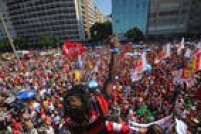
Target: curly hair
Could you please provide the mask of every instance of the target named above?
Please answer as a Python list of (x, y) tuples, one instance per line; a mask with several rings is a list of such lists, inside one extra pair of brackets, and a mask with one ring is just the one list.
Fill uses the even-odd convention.
[(147, 134), (164, 134), (165, 133), (163, 128), (158, 125), (154, 124), (150, 126), (149, 126), (147, 130)]

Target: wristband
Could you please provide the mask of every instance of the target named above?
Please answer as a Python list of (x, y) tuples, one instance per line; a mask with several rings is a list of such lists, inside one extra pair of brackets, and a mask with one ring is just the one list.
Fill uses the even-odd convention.
[(114, 48), (110, 51), (112, 51), (112, 53), (118, 53), (120, 51), (119, 48)]

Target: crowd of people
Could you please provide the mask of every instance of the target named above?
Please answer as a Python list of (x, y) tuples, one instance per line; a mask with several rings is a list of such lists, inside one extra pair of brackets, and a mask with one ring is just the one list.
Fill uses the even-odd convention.
[[(8, 61), (1, 61), (0, 66), (0, 133), (7, 134), (5, 133), (20, 134), (24, 133), (31, 134), (43, 133), (48, 134), (71, 133), (65, 129), (65, 125), (64, 98), (66, 93), (76, 85), (88, 85), (92, 81), (96, 81), (99, 85), (95, 88), (89, 88), (91, 94), (100, 94), (103, 89), (108, 78), (111, 55), (110, 47), (107, 44), (98, 48), (89, 48), (78, 58), (70, 59), (63, 55), (61, 50), (53, 49), (46, 50), (53, 53), (50, 55), (40, 55), (41, 51), (36, 51), (33, 58), (21, 59), (21, 64), (15, 59)], [(182, 119), (188, 125), (188, 133), (196, 133), (201, 120), (200, 101), (195, 95), (201, 86), (201, 77), (200, 70), (194, 73), (195, 78), (193, 86), (190, 87), (185, 83), (174, 82), (175, 72), (185, 67), (189, 58), (185, 58), (184, 54), (177, 55), (175, 46), (171, 50), (171, 57), (167, 58), (156, 64), (154, 63), (157, 53), (161, 48), (157, 45), (151, 48), (146, 57), (148, 63), (152, 66), (151, 70), (144, 71), (140, 80), (132, 82), (130, 71), (138, 64), (138, 60), (142, 57), (138, 55), (129, 56), (125, 53), (135, 51), (142, 53), (144, 49), (134, 49), (130, 46), (124, 47), (122, 44), (115, 66), (115, 79), (110, 90), (109, 99), (109, 105), (108, 120), (121, 124), (130, 125), (130, 121), (140, 124), (147, 124), (164, 118), (170, 115), (174, 115), (174, 118)], [(16, 94), (31, 89), (37, 91), (33, 98), (22, 100), (18, 99), (13, 102), (12, 100)], [(176, 132), (174, 119), (172, 120), (167, 133), (172, 133)], [(191, 48), (193, 52), (195, 48)], [(148, 132), (152, 130), (147, 129)]]

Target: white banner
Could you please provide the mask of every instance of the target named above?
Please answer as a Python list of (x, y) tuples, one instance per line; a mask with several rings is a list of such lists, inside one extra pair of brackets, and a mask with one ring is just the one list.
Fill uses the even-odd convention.
[(178, 120), (176, 117), (176, 132), (179, 134), (186, 134), (187, 132), (187, 126), (182, 120)]
[(198, 62), (199, 67), (198, 65), (198, 70), (201, 70), (201, 55), (200, 53), (198, 59), (199, 57), (199, 64)]
[(188, 47), (185, 53), (185, 57), (190, 58), (192, 57), (192, 52)]
[(146, 128), (154, 124), (156, 124), (164, 128), (168, 128), (172, 122), (173, 120), (173, 115), (172, 114), (168, 116), (161, 119), (162, 120), (155, 121), (151, 123), (147, 124), (140, 124), (129, 120), (129, 126), (133, 127)]
[(143, 52), (142, 57), (142, 69), (143, 67), (142, 71), (146, 71), (147, 67), (146, 69), (147, 63), (146, 56), (146, 52)]
[(170, 45), (172, 44), (168, 43), (166, 47), (166, 58), (167, 58), (171, 56), (171, 46)]
[(180, 55), (183, 49), (185, 48), (184, 43), (184, 39), (183, 37), (179, 45), (177, 50), (177, 54)]
[(201, 41), (199, 42), (198, 43), (197, 48), (201, 49)]
[(130, 74), (132, 82), (135, 82), (140, 80), (141, 78), (142, 80), (142, 71), (139, 71), (142, 69), (138, 70), (137, 69), (130, 71)]
[(156, 63), (154, 64), (157, 64), (166, 58), (167, 58), (171, 56), (171, 52), (170, 43), (167, 44), (167, 45), (163, 47), (163, 48), (157, 56), (154, 62)]
[(186, 83), (188, 87), (192, 87), (195, 83), (195, 79), (194, 75), (190, 77), (187, 79), (183, 79), (182, 77), (182, 73), (183, 73), (182, 69), (180, 70), (179, 70), (176, 72), (175, 72), (173, 80), (173, 83), (184, 83), (185, 82)]

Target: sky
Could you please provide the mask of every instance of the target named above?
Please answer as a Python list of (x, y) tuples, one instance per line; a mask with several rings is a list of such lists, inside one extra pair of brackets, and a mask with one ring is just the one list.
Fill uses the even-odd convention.
[(112, 0), (96, 0), (96, 3), (102, 13), (106, 15), (111, 14), (112, 10), (111, 12), (112, 8), (112, 5), (111, 7)]

